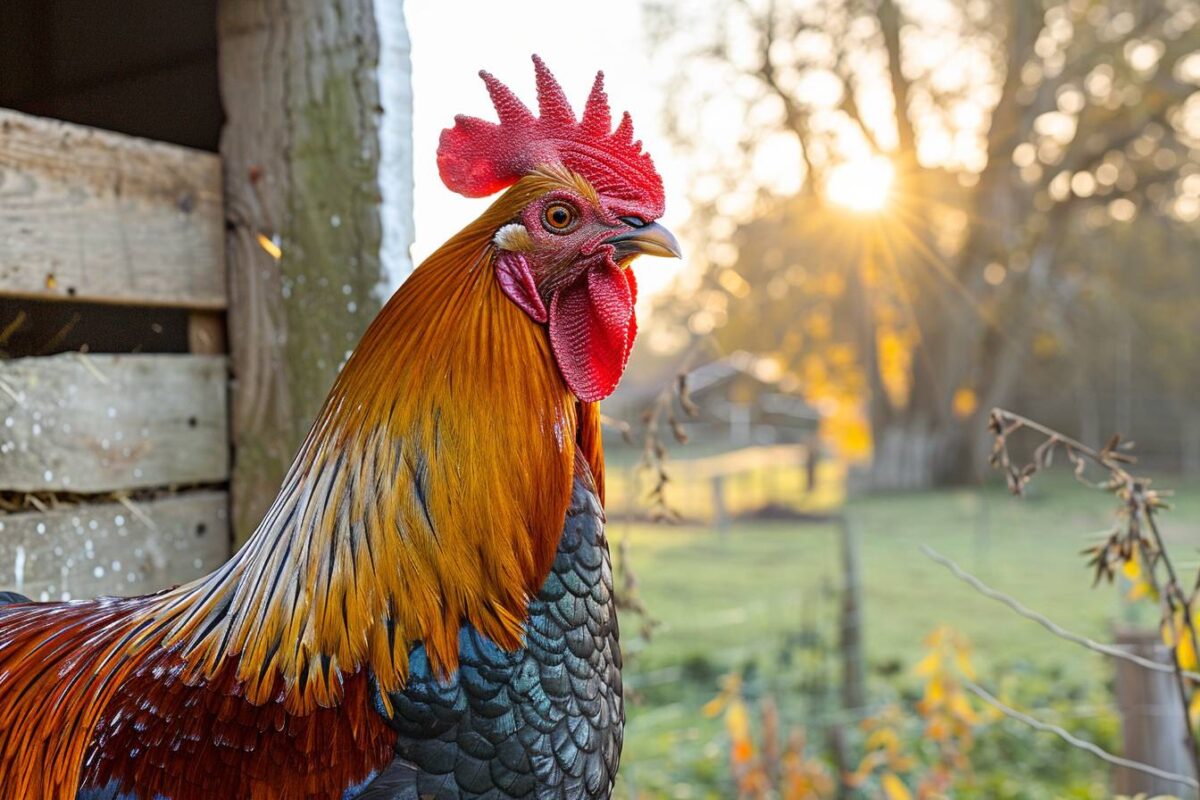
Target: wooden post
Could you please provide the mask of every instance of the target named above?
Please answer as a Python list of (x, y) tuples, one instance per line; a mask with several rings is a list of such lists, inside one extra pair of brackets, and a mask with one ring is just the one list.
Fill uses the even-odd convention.
[(827, 730), (827, 742), (836, 775), (836, 790), (835, 799), (840, 800), (845, 800), (850, 797), (853, 790), (846, 778), (854, 771), (849, 762), (844, 731), (841, 724), (833, 723)]
[(842, 605), (840, 619), (840, 646), (842, 665), (842, 694), (843, 708), (847, 710), (859, 709), (865, 706), (865, 674), (862, 644), (861, 581), (857, 534), (854, 527), (844, 513), (837, 518), (840, 531), (843, 569)]
[(730, 521), (725, 495), (725, 475), (718, 473), (711, 476), (711, 490), (713, 510), (713, 522), (717, 532), (723, 536), (728, 532)]
[(818, 437), (815, 433), (809, 437), (804, 447), (804, 465), (805, 485), (803, 491), (805, 496), (815, 495), (817, 486), (818, 472), (820, 460), (820, 443)]
[(1182, 414), (1182, 428), (1180, 438), (1180, 457), (1181, 469), (1185, 474), (1194, 475), (1200, 472), (1200, 414), (1188, 407)]
[[(1169, 673), (1151, 671), (1124, 660), (1116, 660), (1116, 699), (1122, 719), (1122, 756), (1178, 774), (1191, 775), (1193, 770), (1188, 748), (1186, 729), (1187, 722), (1180, 704), (1175, 678)], [(1185, 785), (1118, 767), (1115, 776), (1115, 789), (1118, 794), (1127, 795), (1195, 797), (1195, 792)], [(1133, 653), (1166, 664), (1171, 664), (1170, 653), (1156, 632), (1138, 629), (1118, 629), (1117, 643)]]
[[(381, 151), (388, 146), (381, 133), (383, 127), (378, 70), (381, 47), (373, 0), (218, 0), (221, 92), (227, 119), (221, 142), (225, 184), (230, 297), (228, 318), (233, 376), (232, 431), (234, 450), (232, 517), (236, 540), (242, 542), (260, 521), (343, 362), (382, 303), (380, 287), (395, 283), (408, 265), (380, 263), (385, 229), (381, 196), (388, 194), (380, 179)], [(390, 241), (389, 251), (404, 257), (409, 242)], [(408, 82), (408, 61), (402, 60), (399, 73), (388, 80)], [(411, 236), (411, 225), (403, 225), (400, 238)]]
[(978, 574), (984, 574), (989, 566), (990, 544), (990, 517), (987, 492), (984, 487), (976, 487), (973, 493), (975, 516), (974, 536), (972, 538), (973, 569)]

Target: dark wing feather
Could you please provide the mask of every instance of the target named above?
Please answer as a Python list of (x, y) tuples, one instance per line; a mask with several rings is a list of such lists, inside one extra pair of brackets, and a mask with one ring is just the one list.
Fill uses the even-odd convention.
[(506, 652), (468, 626), (459, 631), (460, 669), (448, 682), (436, 679), (420, 646), (410, 656), (410, 678), (405, 690), (390, 696), (394, 712), (389, 722), (397, 732), (397, 759), (377, 780), (392, 781), (391, 794), (360, 794), (353, 797), (453, 800), (463, 798), (592, 800), (609, 797), (617, 766), (624, 722), (615, 609), (612, 598), (612, 577), (599, 502), (586, 475), (577, 480), (553, 568), (529, 611), (524, 649)]
[(381, 772), (360, 788), (349, 790), (343, 800), (424, 800), (417, 792), (417, 779), (419, 775), (417, 768), (412, 764), (397, 757)]
[(0, 606), (11, 604), (27, 603), (32, 602), (30, 598), (15, 592), (9, 591), (0, 591)]

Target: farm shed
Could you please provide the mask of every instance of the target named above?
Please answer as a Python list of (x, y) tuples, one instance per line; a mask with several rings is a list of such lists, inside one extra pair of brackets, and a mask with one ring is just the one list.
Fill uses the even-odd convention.
[(358, 0), (206, 0), (172, 5), (142, 0), (7, 0), (0, 12), (0, 587), (47, 599), (156, 591), (213, 569), (254, 529), (343, 361), (388, 291), (407, 273), (411, 204), (409, 65), (401, 4)]
[[(677, 415), (687, 435), (686, 447), (668, 443), (667, 484), (661, 484), (667, 509), (651, 508), (649, 517), (657, 520), (666, 509), (688, 520), (710, 522), (722, 530), (736, 516), (823, 516), (842, 504), (844, 488), (843, 469), (831, 460), (822, 459), (819, 433), (822, 413), (803, 398), (795, 381), (782, 376), (772, 360), (739, 350), (689, 369), (686, 382), (692, 415)], [(657, 470), (645, 470), (646, 443), (635, 436), (631, 442), (614, 427), (607, 432), (609, 514), (635, 517), (643, 513), (645, 498), (656, 496)], [(606, 406), (606, 412), (627, 423), (645, 419), (666, 401), (676, 402), (662, 388), (677, 385), (678, 377), (663, 367), (626, 380)]]
[[(737, 351), (699, 365), (687, 373), (688, 392), (696, 413), (687, 420), (690, 441), (714, 452), (754, 446), (808, 444), (814, 437), (821, 420), (821, 413), (804, 399), (793, 381), (779, 376), (774, 361), (744, 351)], [(644, 374), (628, 379), (614, 394), (606, 409), (616, 417), (635, 421), (660, 399), (663, 387), (673, 385), (673, 375), (661, 370), (649, 370)], [(620, 447), (620, 439), (610, 433), (614, 446)]]

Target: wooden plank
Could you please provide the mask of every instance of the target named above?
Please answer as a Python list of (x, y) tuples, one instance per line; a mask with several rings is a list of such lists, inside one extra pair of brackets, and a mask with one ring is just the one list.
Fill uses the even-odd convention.
[(220, 159), (216, 155), (0, 109), (0, 242), (0, 294), (37, 298), (220, 309), (227, 305)]
[(33, 491), (103, 492), (148, 487), (219, 482), (228, 478), (227, 397), (227, 358), (220, 355), (84, 355), (71, 353), (42, 358), (23, 358), (0, 363), (0, 490)]
[(215, 569), (229, 556), (228, 499), (226, 492), (200, 491), (127, 505), (117, 503), (79, 506), (40, 512), (0, 515), (0, 588), (17, 591), (36, 600), (68, 600), (103, 595), (136, 595), (157, 591), (192, 579)]

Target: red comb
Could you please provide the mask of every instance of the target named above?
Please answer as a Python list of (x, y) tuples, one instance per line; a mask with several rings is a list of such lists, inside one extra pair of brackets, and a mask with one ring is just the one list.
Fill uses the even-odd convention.
[(454, 127), (443, 130), (438, 151), (438, 166), (443, 181), (451, 190), (469, 197), (485, 197), (510, 186), (539, 166), (560, 163), (586, 178), (602, 197), (627, 202), (629, 211), (639, 211), (650, 220), (661, 216), (664, 206), (663, 184), (649, 155), (641, 151), (641, 141), (634, 141), (631, 117), (626, 112), (615, 131), (611, 131), (611, 113), (603, 85), (603, 72), (598, 73), (581, 118), (578, 123), (562, 88), (537, 55), (533, 56), (536, 75), (539, 114), (537, 118), (511, 90), (486, 71), (481, 73), (499, 119), (499, 124), (463, 115), (456, 116)]

